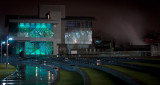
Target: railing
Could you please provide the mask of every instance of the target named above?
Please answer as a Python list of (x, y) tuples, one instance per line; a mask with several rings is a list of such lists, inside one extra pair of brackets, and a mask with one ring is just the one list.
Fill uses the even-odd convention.
[(126, 56), (128, 57), (133, 56), (138, 56), (136, 57), (140, 56), (138, 57), (147, 56), (160, 56), (160, 51), (115, 51), (111, 52), (95, 52), (85, 53), (87, 52), (80, 54), (62, 54), (58, 56), (65, 57), (111, 57)]

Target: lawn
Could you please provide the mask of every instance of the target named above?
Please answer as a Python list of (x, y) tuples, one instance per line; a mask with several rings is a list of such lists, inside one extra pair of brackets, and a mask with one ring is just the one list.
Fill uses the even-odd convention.
[(142, 82), (148, 85), (160, 85), (160, 80), (159, 82), (160, 78), (158, 78), (150, 74), (143, 72), (138, 71), (131, 69), (120, 66), (108, 65), (102, 65), (105, 67), (113, 69), (123, 73), (129, 76)]
[(81, 75), (79, 73), (71, 71), (60, 70), (60, 78), (56, 85), (83, 85), (83, 79)]
[(106, 73), (106, 72), (95, 69), (87, 68), (81, 68), (81, 70), (85, 71), (88, 75), (91, 81), (91, 85), (126, 85), (126, 83), (119, 79), (115, 77), (110, 74)]
[(11, 74), (16, 71), (16, 68), (14, 66), (8, 65), (8, 69), (6, 69), (6, 64), (0, 64), (0, 80), (1, 80), (6, 77), (10, 75)]
[(160, 64), (154, 64), (148, 63), (136, 62), (124, 62), (124, 63), (137, 65), (144, 66), (152, 67), (156, 68), (160, 68)]

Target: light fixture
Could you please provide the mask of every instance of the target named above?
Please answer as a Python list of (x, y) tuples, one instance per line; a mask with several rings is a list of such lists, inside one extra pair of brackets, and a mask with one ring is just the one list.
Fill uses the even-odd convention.
[(3, 41), (2, 44), (5, 44), (7, 42)]
[(13, 40), (13, 38), (8, 38), (8, 40)]

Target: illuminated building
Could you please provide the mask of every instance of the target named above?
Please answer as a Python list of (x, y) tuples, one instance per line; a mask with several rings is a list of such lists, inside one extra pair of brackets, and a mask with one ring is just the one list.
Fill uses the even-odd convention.
[[(92, 22), (93, 18), (91, 17), (66, 17), (65, 14), (65, 7), (62, 5), (41, 5), (39, 9), (39, 17), (29, 16), (15, 16), (9, 17), (11, 16), (6, 16), (6, 21), (8, 21), (7, 27), (9, 27), (9, 35), (13, 37), (15, 42), (14, 46), (16, 46), (11, 50), (13, 50), (12, 54), (18, 54), (22, 51), (24, 51), (25, 55), (56, 55), (60, 53), (61, 45), (66, 45), (65, 51), (69, 53), (70, 53), (71, 49), (88, 48), (89, 48), (89, 45), (92, 44)], [(73, 44), (75, 46), (75, 45), (79, 47), (78, 48), (73, 48)]]
[(92, 21), (95, 19), (92, 17), (79, 17), (73, 16), (75, 17), (68, 17), (70, 16), (67, 17), (63, 19), (65, 22), (65, 43), (58, 44), (59, 48), (58, 50), (59, 54), (84, 54), (88, 53), (88, 50), (90, 46), (92, 43)]
[[(62, 5), (41, 5), (39, 11), (39, 17), (29, 16), (13, 16), (13, 14), (10, 18), (10, 16), (6, 16), (6, 21), (8, 21), (7, 27), (9, 27), (9, 35), (13, 37), (15, 42), (15, 46), (13, 49), (12, 53), (14, 54), (18, 54), (22, 51), (24, 51), (25, 55), (56, 55), (58, 47), (57, 48), (57, 43), (64, 43), (64, 41), (65, 41), (63, 37), (65, 31), (61, 31), (64, 30), (64, 21), (61, 20), (61, 18), (65, 18), (65, 7)], [(49, 13), (46, 17), (46, 15), (49, 11)]]

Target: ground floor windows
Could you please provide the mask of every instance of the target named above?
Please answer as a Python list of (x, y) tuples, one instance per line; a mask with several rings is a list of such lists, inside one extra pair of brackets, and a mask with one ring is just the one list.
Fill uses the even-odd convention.
[(26, 47), (26, 55), (52, 55), (53, 53), (53, 42), (24, 42), (26, 43), (25, 47), (26, 45), (25, 49)]
[(16, 54), (18, 54), (22, 51), (26, 52), (25, 53), (25, 55), (53, 55), (53, 42), (49, 41), (28, 41), (24, 42), (17, 42), (16, 47)]

